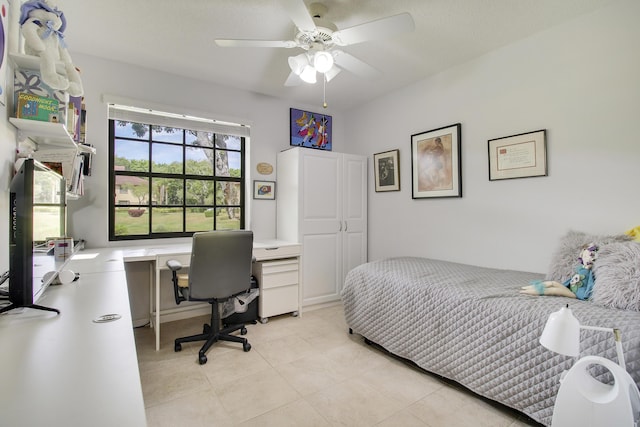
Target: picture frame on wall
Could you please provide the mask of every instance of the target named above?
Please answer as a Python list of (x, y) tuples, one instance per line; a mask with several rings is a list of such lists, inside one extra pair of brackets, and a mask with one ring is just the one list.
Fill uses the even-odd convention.
[(546, 129), (488, 140), (489, 181), (519, 178), (544, 176), (548, 176), (547, 163), (546, 136)]
[(253, 195), (253, 199), (275, 200), (275, 181), (269, 181), (253, 180), (253, 187), (254, 188)]
[(399, 158), (399, 149), (374, 154), (373, 159), (374, 165), (375, 187), (375, 192), (400, 191)]
[(332, 117), (325, 114), (311, 112), (294, 108), (290, 108), (290, 146), (296, 146), (331, 151), (332, 149)]
[(411, 135), (412, 181), (412, 198), (416, 199), (427, 198), (462, 197), (461, 140), (461, 123), (451, 125)]

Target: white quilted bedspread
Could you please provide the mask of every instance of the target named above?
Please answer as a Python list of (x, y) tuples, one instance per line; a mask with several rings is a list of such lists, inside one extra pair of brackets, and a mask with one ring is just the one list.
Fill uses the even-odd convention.
[[(456, 381), (478, 394), (523, 412), (542, 424), (550, 425), (560, 374), (572, 366), (574, 359), (547, 351), (538, 341), (549, 314), (568, 304), (582, 325), (613, 327), (621, 329), (627, 369), (640, 386), (640, 313), (606, 308), (592, 303), (561, 297), (535, 297), (519, 294), (519, 288), (536, 279), (543, 279), (541, 274), (485, 268), (429, 259), (404, 257), (377, 261), (362, 265), (349, 272), (342, 292), (346, 321), (350, 328), (394, 354), (414, 362), (423, 369)], [(617, 361), (612, 334), (582, 330), (581, 355), (599, 355)], [(600, 379), (607, 382), (607, 373), (598, 372)]]

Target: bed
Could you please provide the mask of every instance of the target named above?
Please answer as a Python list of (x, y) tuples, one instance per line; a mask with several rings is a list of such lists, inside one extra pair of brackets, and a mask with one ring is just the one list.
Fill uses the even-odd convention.
[[(595, 265), (596, 285), (592, 302), (562, 297), (520, 295), (519, 289), (533, 280), (550, 279), (549, 275), (481, 267), (445, 261), (413, 257), (403, 257), (380, 260), (361, 265), (348, 273), (342, 292), (346, 321), (351, 330), (398, 356), (413, 362), (423, 369), (454, 381), (478, 394), (524, 413), (539, 423), (550, 425), (561, 372), (571, 367), (575, 360), (552, 352), (541, 346), (538, 341), (549, 314), (569, 303), (574, 314), (584, 325), (614, 327), (621, 329), (627, 370), (640, 386), (640, 312), (634, 307), (616, 308), (604, 303), (603, 294), (596, 300), (597, 290), (611, 274), (604, 266), (620, 266), (619, 247), (632, 245), (632, 256), (638, 256), (631, 268), (625, 267), (626, 275), (631, 274), (640, 293), (640, 243), (615, 241), (603, 244), (600, 251), (605, 257), (600, 270), (599, 260)], [(588, 330), (581, 333), (581, 355), (599, 355), (617, 361), (612, 334)], [(607, 373), (599, 372), (596, 376), (607, 382)], [(629, 305), (629, 296), (622, 298)]]

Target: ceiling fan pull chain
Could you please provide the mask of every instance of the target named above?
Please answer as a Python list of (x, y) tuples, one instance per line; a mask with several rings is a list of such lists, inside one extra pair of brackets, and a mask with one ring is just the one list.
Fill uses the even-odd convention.
[(326, 97), (326, 87), (327, 79), (326, 74), (323, 74), (323, 108), (327, 108)]

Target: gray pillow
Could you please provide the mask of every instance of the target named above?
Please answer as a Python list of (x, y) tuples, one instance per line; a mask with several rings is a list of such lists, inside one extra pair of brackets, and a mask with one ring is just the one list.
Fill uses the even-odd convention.
[[(569, 279), (574, 273), (575, 266), (577, 265), (581, 250), (583, 246), (593, 242), (599, 247), (609, 243), (629, 241), (631, 237), (625, 234), (617, 235), (595, 235), (582, 232), (570, 231), (561, 238), (558, 246), (552, 256), (551, 262), (545, 280), (553, 280), (562, 283)], [(599, 259), (596, 259), (596, 265)]]
[(600, 248), (594, 267), (595, 284), (593, 290), (592, 301), (597, 304), (620, 309), (640, 311), (640, 243), (632, 242), (618, 242), (604, 245)]

